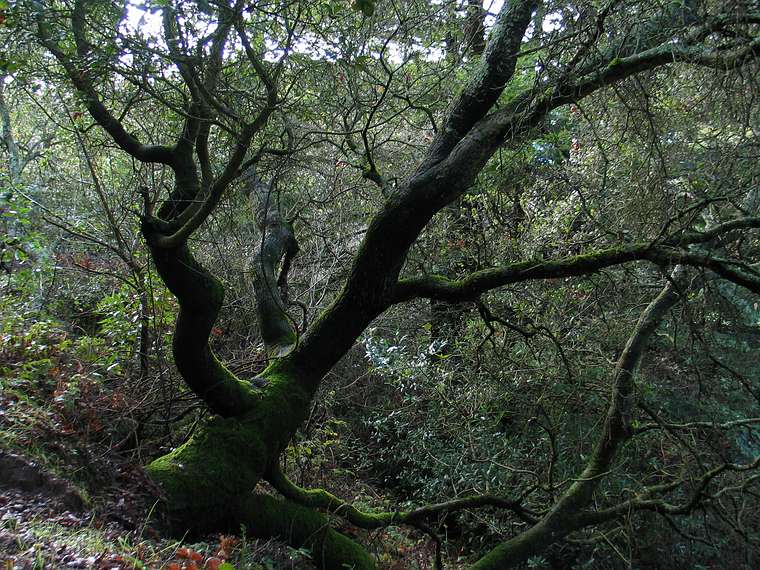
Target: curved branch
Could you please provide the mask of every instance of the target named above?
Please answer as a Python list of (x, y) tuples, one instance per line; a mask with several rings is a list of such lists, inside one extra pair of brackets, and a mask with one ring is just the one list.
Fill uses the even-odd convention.
[[(549, 112), (564, 105), (576, 102), (603, 88), (628, 78), (638, 73), (679, 62), (710, 66), (725, 70), (735, 69), (760, 56), (760, 38), (748, 44), (726, 52), (668, 42), (623, 58), (615, 57), (601, 64), (599, 68), (573, 81), (558, 81), (554, 86), (527, 89), (515, 96), (501, 109), (486, 116), (472, 127), (444, 160), (419, 170), (411, 182), (419, 194), (428, 189), (430, 193), (428, 201), (439, 209), (465, 191), (496, 150), (508, 141), (512, 142), (521, 140), (543, 121)], [(440, 180), (447, 180), (446, 187), (441, 187)]]
[(723, 430), (760, 424), (760, 417), (748, 418), (719, 423), (704, 421), (689, 422), (677, 424), (673, 423), (650, 423), (638, 426), (634, 430), (634, 434), (637, 435), (650, 431), (659, 429), (674, 430), (688, 430), (695, 429), (718, 430)]
[[(650, 487), (645, 489), (634, 498), (603, 510), (595, 511), (586, 511), (578, 515), (578, 521), (585, 526), (595, 525), (627, 516), (633, 511), (649, 511), (667, 515), (688, 515), (701, 504), (708, 486), (721, 475), (731, 472), (746, 472), (760, 468), (760, 456), (756, 456), (751, 462), (743, 464), (727, 463), (718, 466), (704, 473), (697, 482), (694, 489), (682, 503), (678, 504), (669, 503), (664, 499), (648, 498), (652, 495), (672, 490), (680, 485), (682, 481)], [(760, 475), (756, 474), (752, 477), (755, 481)], [(718, 491), (717, 495), (723, 494), (722, 490)]]
[(416, 526), (423, 521), (439, 515), (463, 510), (490, 507), (511, 511), (526, 522), (535, 523), (538, 515), (525, 507), (519, 501), (505, 497), (490, 495), (469, 496), (440, 503), (428, 505), (408, 511), (380, 512), (369, 512), (361, 511), (349, 503), (322, 489), (304, 489), (291, 481), (284, 475), (279, 467), (274, 467), (266, 477), (267, 481), (279, 492), (288, 499), (310, 508), (325, 510), (346, 520), (355, 526), (365, 529), (375, 529), (395, 525), (403, 525)]
[[(219, 203), (227, 188), (240, 173), (240, 167), (249, 149), (254, 136), (265, 127), (279, 103), (276, 79), (254, 53), (243, 28), (239, 14), (234, 17), (234, 25), (243, 44), (248, 58), (265, 87), (267, 94), (267, 101), (253, 121), (243, 125), (231, 154), (222, 172), (211, 182), (210, 169), (204, 169), (204, 178), (206, 182), (206, 193), (196, 205), (187, 208), (172, 224), (173, 233), (169, 235), (152, 235), (151, 244), (156, 247), (165, 249), (179, 247), (200, 227)], [(201, 148), (205, 154), (205, 144), (202, 140)], [(210, 78), (214, 78), (213, 63)], [(238, 1), (236, 9), (241, 5)], [(216, 58), (221, 56), (217, 53)]]
[[(393, 297), (393, 303), (402, 303), (417, 298), (425, 298), (455, 302), (475, 301), (482, 293), (510, 284), (541, 279), (553, 279), (591, 274), (606, 268), (634, 261), (644, 260), (663, 265), (679, 263), (709, 269), (725, 278), (760, 295), (760, 275), (750, 267), (730, 260), (665, 245), (653, 245), (647, 242), (641, 242), (615, 248), (558, 259), (516, 262), (503, 267), (481, 270), (459, 280), (451, 280), (441, 276), (431, 276), (403, 279), (398, 282)], [(734, 229), (738, 224), (728, 223), (722, 225), (727, 229)], [(700, 240), (704, 234), (698, 234), (695, 239)], [(688, 244), (685, 238), (681, 243)]]
[[(295, 327), (292, 319), (287, 312), (284, 292), (290, 261), (298, 253), (298, 246), (292, 226), (286, 219), (273, 190), (270, 186), (260, 182), (254, 175), (250, 175), (246, 188), (253, 213), (261, 232), (261, 239), (252, 261), (253, 284), (256, 298), (257, 314), (263, 340), (269, 353), (275, 356), (282, 356), (290, 352), (297, 341)], [(276, 271), (282, 261), (283, 266), (279, 279)]]
[(491, 37), (480, 61), (479, 68), (473, 75), (473, 80), (466, 86), (450, 109), (444, 122), (432, 143), (425, 164), (429, 165), (447, 156), (451, 150), (473, 126), (478, 121), (483, 118), (496, 102), (514, 74), (521, 44), (535, 6), (535, 0), (517, 0), (505, 3), (491, 32)]
[[(120, 148), (141, 162), (161, 163), (170, 166), (174, 165), (174, 153), (171, 147), (160, 145), (149, 145), (141, 143), (135, 136), (127, 131), (121, 122), (107, 109), (98, 96), (87, 70), (74, 62), (52, 37), (46, 19), (43, 6), (38, 3), (36, 7), (37, 36), (43, 46), (54, 55), (64, 69), (72, 84), (81, 95), (87, 110), (93, 118), (113, 139)], [(86, 6), (87, 0), (76, 0), (72, 15), (72, 26), (79, 57), (84, 58), (88, 56), (89, 45), (86, 40), (85, 27)]]
[(610, 405), (602, 430), (590, 459), (582, 473), (540, 522), (529, 529), (495, 548), (473, 566), (473, 570), (491, 570), (511, 568), (543, 550), (551, 544), (588, 524), (581, 516), (582, 510), (591, 502), (595, 489), (609, 469), (619, 447), (632, 435), (631, 418), (634, 396), (634, 374), (653, 334), (666, 314), (680, 299), (672, 280), (681, 280), (684, 268), (678, 267), (673, 271), (672, 279), (642, 313), (617, 363)]
[(273, 110), (267, 106), (260, 114), (253, 123), (246, 125), (239, 136), (234, 149), (224, 169), (216, 179), (199, 202), (186, 208), (171, 226), (173, 228), (180, 224), (174, 233), (167, 235), (148, 234), (151, 245), (158, 248), (168, 249), (179, 247), (201, 226), (218, 204), (226, 190), (238, 174), (240, 166), (249, 148), (254, 135), (265, 126)]
[(180, 307), (172, 343), (175, 364), (188, 385), (214, 412), (226, 417), (239, 415), (253, 408), (256, 401), (255, 391), (248, 384), (241, 381), (218, 360), (209, 345), (208, 338), (223, 303), (224, 288), (221, 282), (196, 261), (187, 245), (174, 249), (151, 248), (152, 256), (162, 280), (178, 300)]
[[(234, 522), (244, 525), (251, 535), (263, 538), (277, 537), (295, 548), (308, 548), (312, 553), (312, 561), (319, 570), (330, 570), (342, 568), (350, 568), (356, 570), (376, 570), (377, 564), (373, 557), (357, 542), (332, 529), (329, 520), (326, 516), (289, 501), (278, 500), (271, 496), (258, 494), (244, 494), (235, 508)], [(240, 528), (230, 525), (234, 531)]]

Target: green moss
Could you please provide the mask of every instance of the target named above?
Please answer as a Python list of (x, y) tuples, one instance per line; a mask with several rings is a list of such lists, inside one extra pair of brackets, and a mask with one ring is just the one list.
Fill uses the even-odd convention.
[(177, 534), (233, 530), (244, 524), (255, 537), (278, 537), (297, 548), (309, 548), (318, 567), (326, 569), (353, 568), (359, 570), (376, 568), (375, 561), (360, 545), (330, 528), (328, 517), (288, 501), (278, 500), (270, 496), (253, 494), (251, 490), (259, 479), (271, 451), (269, 446), (264, 444), (259, 431), (253, 428), (253, 423), (227, 419), (216, 419), (205, 426), (187, 443), (150, 464), (146, 470), (165, 491), (170, 530)]
[(377, 567), (375, 561), (363, 547), (354, 541), (330, 528), (329, 520), (326, 516), (288, 501), (279, 500), (267, 495), (249, 495), (241, 502), (239, 515), (242, 522), (252, 535), (260, 537), (278, 537), (296, 548), (306, 547), (312, 551), (313, 560), (318, 568), (328, 570), (346, 569), (369, 570)]
[(252, 411), (235, 418), (215, 418), (201, 427), (191, 439), (170, 453), (153, 461), (146, 469), (151, 478), (161, 487), (166, 499), (165, 508), (171, 529), (177, 532), (208, 530), (226, 526), (225, 518), (228, 510), (238, 502), (241, 495), (252, 491), (270, 465), (275, 462), (305, 417), (310, 401), (310, 393), (301, 387), (289, 367), (276, 362), (262, 374), (268, 383), (265, 389), (257, 392)]
[(394, 520), (398, 520), (404, 517), (404, 513), (388, 512), (363, 512), (323, 489), (315, 489), (307, 490), (296, 485), (285, 476), (280, 469), (276, 468), (267, 473), (267, 479), (272, 485), (277, 490), (284, 496), (302, 506), (314, 509), (319, 509), (335, 513), (359, 528), (370, 529), (383, 527), (393, 524)]
[(153, 461), (146, 469), (151, 478), (161, 487), (166, 499), (166, 511), (170, 528), (179, 533), (212, 529), (221, 525), (228, 509), (239, 497), (241, 493), (248, 492), (257, 484), (269, 461), (271, 451), (263, 439), (256, 424), (232, 419), (216, 418), (204, 426), (187, 442), (170, 453)]

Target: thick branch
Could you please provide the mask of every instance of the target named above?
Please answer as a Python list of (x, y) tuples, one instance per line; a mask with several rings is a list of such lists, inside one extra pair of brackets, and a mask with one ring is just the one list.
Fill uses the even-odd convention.
[[(152, 162), (173, 165), (174, 159), (172, 148), (160, 145), (147, 145), (142, 143), (124, 128), (123, 124), (110, 112), (100, 100), (87, 70), (73, 61), (51, 36), (43, 6), (39, 5), (36, 16), (37, 22), (37, 36), (44, 47), (54, 55), (66, 72), (70, 80), (81, 96), (88, 111), (93, 118), (113, 139), (120, 148), (138, 160), (145, 162)], [(83, 58), (89, 55), (85, 32), (86, 0), (77, 0), (72, 15), (72, 25), (79, 57)]]
[[(252, 175), (247, 182), (247, 190), (255, 219), (261, 232), (261, 238), (252, 262), (253, 284), (256, 297), (258, 319), (263, 339), (269, 353), (275, 356), (282, 356), (291, 351), (296, 342), (296, 331), (292, 320), (287, 313), (279, 282), (287, 279), (286, 273), (291, 259), (298, 252), (298, 246), (292, 226), (286, 219), (278, 201), (278, 197), (270, 186), (262, 183)], [(284, 271), (277, 278), (277, 271), (282, 261)]]
[[(254, 135), (265, 126), (273, 109), (268, 107), (263, 109), (254, 122), (244, 126), (238, 138), (232, 153), (224, 169), (203, 196), (198, 204), (185, 209), (170, 227), (176, 230), (169, 235), (146, 234), (152, 246), (167, 249), (179, 247), (197, 230), (214, 210), (223, 196), (225, 191), (238, 174), (240, 166), (249, 148)], [(195, 169), (194, 163), (188, 166), (194, 173)]]
[[(242, 524), (252, 536), (264, 538), (276, 537), (291, 544), (295, 548), (306, 548), (310, 550), (315, 567), (321, 570), (345, 569), (364, 570), (376, 570), (377, 564), (373, 557), (358, 543), (332, 529), (328, 517), (288, 501), (282, 501), (266, 495), (248, 493), (242, 495), (236, 509), (234, 522)], [(231, 526), (234, 532), (240, 528)]]
[(532, 15), (536, 0), (517, 0), (505, 3), (491, 33), (491, 38), (482, 56), (479, 69), (475, 73), (472, 80), (464, 89), (449, 111), (447, 117), (432, 144), (427, 158), (422, 168), (445, 157), (478, 120), (483, 118), (495, 103), (514, 74), (520, 46)]
[[(615, 248), (553, 260), (532, 260), (514, 263), (506, 266), (478, 271), (460, 280), (451, 280), (441, 276), (431, 276), (399, 280), (392, 302), (399, 303), (418, 298), (426, 298), (456, 302), (474, 301), (483, 293), (506, 285), (540, 279), (553, 279), (591, 274), (606, 268), (634, 261), (645, 260), (662, 265), (667, 265), (679, 263), (710, 269), (723, 277), (760, 295), (760, 276), (751, 268), (729, 260), (670, 246), (641, 242)], [(725, 229), (735, 228), (738, 224), (729, 223), (722, 225)], [(700, 242), (705, 234), (695, 234), (693, 239)], [(685, 238), (681, 243), (688, 244)]]
[(552, 86), (537, 91), (533, 88), (524, 91), (515, 96), (501, 109), (483, 118), (466, 134), (445, 159), (420, 170), (411, 182), (418, 194), (427, 193), (429, 203), (439, 209), (465, 191), (496, 150), (507, 142), (520, 141), (542, 122), (550, 111), (567, 104), (576, 102), (603, 88), (644, 71), (679, 62), (710, 66), (725, 70), (735, 69), (760, 56), (760, 38), (748, 44), (726, 51), (711, 50), (699, 45), (681, 45), (668, 42), (624, 58), (615, 57), (587, 75), (573, 81), (561, 81)]
[(173, 338), (173, 352), (175, 363), (183, 378), (194, 392), (209, 405), (214, 412), (226, 417), (239, 415), (252, 408), (256, 397), (249, 385), (240, 381), (217, 359), (208, 343), (210, 332), (221, 308), (224, 296), (224, 288), (221, 282), (195, 260), (186, 244), (176, 249), (151, 248), (151, 253), (161, 278), (178, 300), (180, 307)]

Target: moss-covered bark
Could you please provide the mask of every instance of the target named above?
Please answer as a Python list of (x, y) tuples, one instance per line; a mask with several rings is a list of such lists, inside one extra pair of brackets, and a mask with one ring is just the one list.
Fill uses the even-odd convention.
[(329, 520), (326, 516), (309, 509), (288, 501), (278, 500), (270, 496), (251, 494), (241, 500), (238, 514), (240, 521), (253, 536), (267, 537), (276, 536), (285, 540), (294, 547), (305, 547), (311, 550), (313, 560), (317, 568), (328, 570), (341, 569), (370, 570), (377, 567), (375, 561), (366, 550), (354, 541), (330, 528)]
[(170, 453), (157, 459), (147, 466), (147, 472), (160, 486), (165, 495), (165, 509), (171, 528), (177, 531), (205, 531), (224, 524), (225, 512), (244, 495), (251, 492), (288, 443), (306, 415), (311, 395), (300, 388), (289, 371), (281, 364), (275, 364), (262, 374), (267, 379), (267, 387), (253, 394), (254, 401), (250, 410), (238, 416), (229, 418), (217, 417), (200, 427), (191, 439)]
[(546, 550), (546, 548), (568, 534), (575, 528), (570, 520), (563, 517), (555, 517), (547, 519), (529, 529), (529, 530), (498, 546), (476, 562), (470, 570), (505, 570), (514, 567), (530, 558)]
[(216, 418), (198, 430), (190, 440), (170, 453), (157, 459), (146, 467), (148, 474), (158, 484), (165, 495), (164, 511), (171, 531), (178, 535), (188, 532), (200, 533), (226, 527), (229, 513), (235, 509), (242, 493), (250, 492), (259, 480), (266, 467), (268, 452), (266, 443), (261, 439), (256, 424), (235, 419)]
[(180, 307), (172, 344), (175, 363), (180, 373), (191, 389), (208, 404), (215, 412), (225, 416), (235, 416), (245, 413), (254, 404), (254, 393), (250, 386), (237, 379), (215, 356), (208, 342), (210, 332), (216, 320), (224, 298), (224, 289), (221, 282), (196, 261), (186, 244), (176, 248), (166, 249), (155, 247), (151, 249), (153, 260), (162, 279), (178, 300)]
[(248, 413), (232, 418), (217, 417), (201, 427), (188, 442), (148, 465), (147, 472), (164, 492), (163, 512), (170, 530), (180, 536), (188, 532), (195, 534), (218, 531), (237, 531), (242, 523), (253, 536), (276, 537), (298, 548), (305, 547), (311, 549), (315, 563), (326, 570), (337, 568), (371, 569), (376, 567), (373, 559), (360, 545), (330, 528), (328, 518), (310, 509), (265, 495), (255, 494), (254, 489), (264, 474), (275, 465), (281, 452), (304, 419), (312, 395), (298, 387), (300, 383), (294, 381), (293, 370), (278, 362), (262, 374), (267, 380), (267, 387), (256, 394), (256, 403)]
[[(260, 181), (254, 175), (250, 175), (246, 188), (254, 215), (261, 234), (252, 263), (253, 286), (256, 298), (257, 316), (262, 338), (270, 354), (274, 356), (283, 356), (293, 349), (297, 340), (295, 328), (286, 308), (287, 275), (291, 261), (298, 251), (298, 245), (292, 225), (286, 220), (283, 206), (278, 195), (271, 186)], [(282, 262), (282, 269), (278, 278), (277, 271)]]

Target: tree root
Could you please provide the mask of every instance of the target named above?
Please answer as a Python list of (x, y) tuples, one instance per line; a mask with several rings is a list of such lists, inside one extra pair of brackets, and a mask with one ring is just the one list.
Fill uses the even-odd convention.
[(377, 568), (375, 560), (361, 545), (331, 528), (328, 517), (324, 515), (286, 500), (280, 500), (268, 495), (252, 494), (240, 500), (238, 518), (251, 535), (261, 538), (275, 537), (284, 541), (296, 548), (306, 547), (311, 550), (314, 562), (317, 568), (328, 570), (340, 569), (371, 570)]

